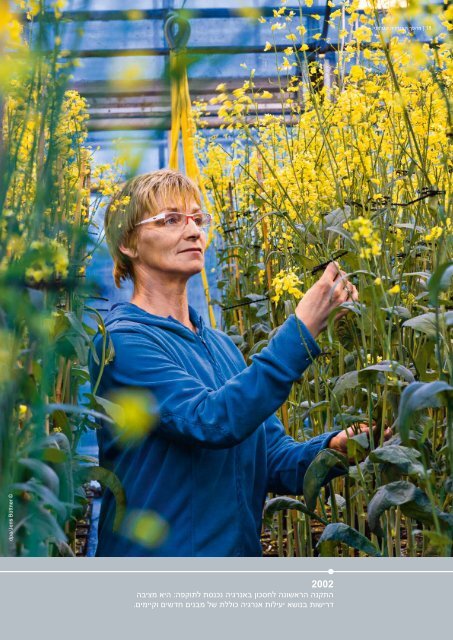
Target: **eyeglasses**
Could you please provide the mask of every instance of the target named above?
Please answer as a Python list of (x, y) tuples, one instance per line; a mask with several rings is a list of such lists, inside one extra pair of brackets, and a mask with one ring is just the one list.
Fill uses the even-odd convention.
[(190, 217), (198, 227), (203, 230), (208, 228), (211, 222), (212, 217), (210, 214), (202, 212), (193, 214), (187, 214), (179, 212), (162, 212), (152, 217), (147, 218), (136, 224), (135, 226), (152, 223), (155, 228), (182, 229), (188, 222)]

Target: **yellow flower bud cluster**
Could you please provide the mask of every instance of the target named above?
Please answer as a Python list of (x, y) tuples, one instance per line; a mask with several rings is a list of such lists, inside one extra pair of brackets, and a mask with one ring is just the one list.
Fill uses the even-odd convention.
[(27, 268), (25, 273), (26, 277), (36, 283), (48, 280), (52, 277), (58, 278), (67, 276), (69, 261), (67, 247), (55, 240), (46, 241), (35, 241), (31, 243), (30, 248), (34, 254), (32, 258), (31, 265)]
[(271, 286), (275, 293), (271, 298), (273, 302), (277, 303), (285, 293), (295, 297), (297, 299), (303, 298), (303, 294), (297, 286), (303, 284), (294, 270), (283, 270), (285, 269), (279, 271), (272, 281)]
[(426, 242), (430, 242), (434, 241), (438, 239), (442, 236), (443, 232), (443, 228), (440, 226), (434, 226), (426, 235), (425, 233), (424, 239)]
[[(9, 82), (5, 98), (2, 126), (6, 154), (15, 168), (8, 185), (0, 227), (1, 273), (7, 271), (12, 263), (22, 263), (24, 276), (34, 284), (54, 279), (64, 278), (68, 275), (69, 257), (76, 262), (81, 261), (84, 254), (80, 239), (84, 236), (90, 220), (90, 196), (89, 179), (92, 154), (90, 149), (85, 144), (87, 133), (86, 122), (88, 118), (86, 101), (75, 91), (67, 91), (59, 108), (55, 107), (53, 113), (43, 112), (42, 95), (53, 90), (51, 70), (44, 64), (40, 70), (43, 87), (38, 93), (31, 79), (21, 82), (15, 77)], [(36, 218), (40, 207), (40, 177), (48, 162), (51, 180), (45, 208), (41, 211), (38, 228), (30, 221)], [(59, 1), (55, 6), (63, 8), (63, 4)]]
[(359, 254), (360, 258), (369, 259), (373, 256), (379, 256), (381, 253), (381, 242), (379, 234), (374, 228), (371, 220), (360, 215), (358, 218), (348, 221), (342, 225), (347, 230), (351, 232), (352, 239), (357, 242), (360, 248)]
[(396, 294), (400, 293), (401, 289), (400, 285), (398, 284), (396, 284), (388, 290), (388, 293), (392, 295), (396, 295)]

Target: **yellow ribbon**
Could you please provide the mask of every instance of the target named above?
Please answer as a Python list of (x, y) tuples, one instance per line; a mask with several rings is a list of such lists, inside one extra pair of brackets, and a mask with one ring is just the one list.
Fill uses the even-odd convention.
[[(169, 168), (179, 169), (179, 159), (178, 149), (180, 132), (181, 134), (185, 172), (199, 187), (204, 205), (210, 212), (211, 208), (196, 160), (194, 149), (194, 137), (196, 129), (192, 113), (186, 62), (184, 50), (178, 49), (171, 49), (170, 54), (171, 102), (171, 123)], [(204, 266), (201, 275), (208, 308), (211, 327), (216, 328), (216, 321), (211, 301), (208, 281)], [(212, 239), (212, 228), (210, 228), (207, 239), (206, 247), (208, 247)]]

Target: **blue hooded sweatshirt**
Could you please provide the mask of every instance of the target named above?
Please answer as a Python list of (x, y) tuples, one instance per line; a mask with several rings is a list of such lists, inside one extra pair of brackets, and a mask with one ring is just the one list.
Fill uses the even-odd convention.
[[(267, 493), (302, 495), (304, 474), (309, 464), (339, 431), (328, 432), (300, 444), (287, 435), (275, 412), (287, 398), (293, 385), (321, 350), (303, 323), (293, 314), (280, 326), (265, 348), (251, 358), (252, 364), (247, 366), (241, 353), (229, 336), (218, 330), (207, 327), (195, 309), (189, 305), (190, 318), (197, 330), (197, 334), (171, 316), (163, 317), (151, 314), (131, 303), (118, 303), (106, 314), (105, 323), (115, 350), (114, 360), (105, 367), (97, 394), (105, 398), (112, 391), (127, 387), (144, 388), (152, 393), (158, 404), (159, 424), (138, 444), (122, 445), (104, 420), (97, 432), (100, 466), (112, 470), (119, 478), (125, 491), (128, 509), (154, 510), (169, 524), (169, 534), (161, 546), (150, 549), (112, 530), (115, 507), (114, 495), (107, 489), (103, 495), (99, 523), (99, 537), (96, 556), (262, 556), (260, 536), (263, 508)], [(89, 364), (92, 385), (97, 378), (99, 369), (91, 356)], [(100, 356), (102, 336), (98, 334), (95, 339), (96, 350)], [(328, 480), (345, 472), (335, 466)]]

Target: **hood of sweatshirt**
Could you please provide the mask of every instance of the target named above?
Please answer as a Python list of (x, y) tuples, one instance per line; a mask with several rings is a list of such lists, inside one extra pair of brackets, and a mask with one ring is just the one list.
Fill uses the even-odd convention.
[[(121, 302), (113, 305), (104, 318), (105, 326), (109, 332), (113, 332), (117, 329), (122, 330), (126, 328), (135, 332), (140, 331), (141, 328), (158, 328), (173, 332), (185, 338), (193, 340), (197, 339), (195, 333), (176, 319), (170, 315), (166, 317), (149, 313), (131, 302)], [(189, 304), (189, 316), (191, 321), (197, 329), (197, 333), (203, 337), (206, 327), (200, 314)]]

